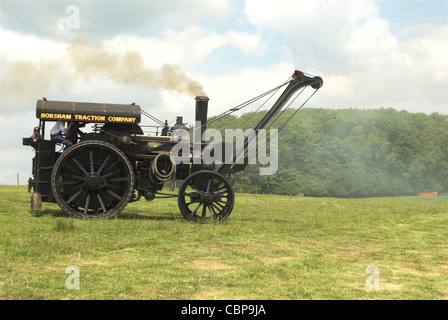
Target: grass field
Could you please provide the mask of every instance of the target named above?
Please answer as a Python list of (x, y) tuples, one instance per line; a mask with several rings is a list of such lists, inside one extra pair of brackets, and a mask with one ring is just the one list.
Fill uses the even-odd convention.
[[(37, 214), (30, 213), (30, 196), (25, 187), (0, 186), (0, 299), (273, 299), (448, 299), (448, 196), (422, 197), (355, 199), (316, 198), (237, 194), (235, 208), (227, 222), (221, 225), (199, 225), (185, 221), (178, 210), (176, 199), (157, 199), (152, 202), (141, 201), (130, 204), (114, 220), (84, 221), (69, 218), (54, 204), (43, 203), (43, 210)], [(73, 265), (79, 269), (79, 289), (67, 289), (66, 280), (71, 274), (66, 272), (66, 268)], [(376, 274), (365, 272), (369, 266), (374, 266)], [(379, 282), (370, 282), (374, 275), (379, 275)]]

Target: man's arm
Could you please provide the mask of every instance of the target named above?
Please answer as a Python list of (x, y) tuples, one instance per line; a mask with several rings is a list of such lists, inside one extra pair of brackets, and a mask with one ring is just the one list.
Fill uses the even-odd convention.
[(71, 121), (68, 126), (65, 130), (63, 130), (64, 135), (67, 134), (67, 133), (71, 127), (73, 123)]

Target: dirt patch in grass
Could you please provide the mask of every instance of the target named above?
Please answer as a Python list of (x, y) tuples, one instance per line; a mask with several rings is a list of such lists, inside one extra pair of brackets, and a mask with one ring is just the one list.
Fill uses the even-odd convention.
[(193, 269), (206, 270), (231, 270), (235, 268), (231, 266), (224, 264), (220, 262), (215, 258), (201, 258), (203, 259), (198, 259), (190, 262), (186, 262), (182, 265), (187, 268)]
[(84, 261), (78, 262), (77, 266), (100, 266), (105, 265), (105, 263), (101, 261), (96, 261), (90, 260), (92, 261)]

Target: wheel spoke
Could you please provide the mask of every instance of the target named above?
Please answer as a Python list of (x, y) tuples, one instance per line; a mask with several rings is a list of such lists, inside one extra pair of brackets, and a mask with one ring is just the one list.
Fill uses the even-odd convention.
[(196, 216), (196, 213), (202, 204), (203, 203), (199, 203), (198, 205), (192, 213), (191, 211), (191, 216)]
[(89, 150), (90, 164), (90, 172), (93, 173), (94, 173), (94, 166), (93, 155), (93, 151), (91, 150)]
[(84, 206), (84, 214), (87, 214), (88, 212), (90, 202), (90, 198), (91, 196), (89, 192), (86, 197), (86, 200)]
[(226, 191), (222, 192), (216, 192), (215, 195), (220, 195), (221, 197), (227, 194), (228, 192), (229, 191)]
[(118, 195), (112, 191), (108, 189), (106, 192), (111, 195), (115, 198), (119, 200), (122, 200), (122, 197)]
[(68, 172), (69, 171), (73, 173), (73, 174), (78, 176), (79, 174), (79, 170), (72, 166), (66, 163), (65, 162), (64, 171)]
[(76, 185), (78, 185), (82, 182), (80, 181), (79, 181), (70, 180), (66, 181), (59, 183), (59, 186)]
[(202, 218), (204, 219), (206, 215), (206, 207), (204, 204), (202, 212)]
[(197, 192), (191, 192), (189, 193), (182, 193), (182, 196), (185, 196), (183, 197), (188, 196), (192, 197), (195, 196), (199, 196), (199, 193)]
[(97, 173), (98, 175), (101, 174), (102, 170), (103, 170), (107, 163), (110, 158), (110, 155), (107, 155), (107, 156), (103, 162), (101, 166), (98, 170)]
[(215, 215), (215, 213), (213, 209), (212, 204), (209, 204), (208, 206), (211, 217), (214, 217)]
[(72, 196), (72, 197), (67, 200), (68, 205), (69, 204), (74, 200), (82, 193), (82, 189), (80, 189), (73, 195)]
[(190, 185), (189, 186), (194, 189), (197, 193), (200, 193), (201, 192), (197, 187), (192, 184)]
[(115, 166), (120, 163), (120, 159), (117, 159), (116, 161), (112, 163), (109, 167), (106, 168), (106, 172), (108, 172)]
[(216, 202), (214, 202), (210, 205), (214, 208), (219, 212), (223, 210), (222, 209), (225, 207), (218, 207)]
[[(109, 182), (116, 182), (129, 181), (129, 178), (127, 177), (124, 177), (120, 178), (112, 178), (107, 181)], [(105, 176), (102, 177), (105, 178)]]
[(84, 177), (77, 175), (70, 174), (66, 173), (63, 173), (62, 176), (67, 177), (73, 179), (80, 180), (84, 180)]
[[(225, 207), (226, 203), (227, 202), (219, 201), (215, 201), (214, 203), (215, 205), (220, 207), (221, 209), (221, 210)], [(224, 203), (224, 205), (222, 205), (219, 203)]]
[(84, 173), (87, 177), (88, 173), (80, 163), (79, 163), (77, 159), (73, 157), (73, 161), (83, 173)]
[(109, 177), (117, 174), (121, 172), (121, 170), (119, 169), (117, 170), (116, 170), (112, 172), (106, 174), (102, 176), (103, 179), (107, 179)]
[(194, 200), (190, 202), (186, 203), (186, 205), (187, 207), (191, 205), (192, 204), (200, 202), (200, 201), (201, 200), (197, 199), (195, 200)]
[(118, 191), (122, 190), (122, 186), (121, 185), (117, 185), (111, 184), (109, 183), (107, 186), (108, 188), (113, 189)]
[(107, 210), (101, 197), (100, 193), (97, 193), (97, 198), (103, 211), (104, 214), (105, 212), (106, 214)]

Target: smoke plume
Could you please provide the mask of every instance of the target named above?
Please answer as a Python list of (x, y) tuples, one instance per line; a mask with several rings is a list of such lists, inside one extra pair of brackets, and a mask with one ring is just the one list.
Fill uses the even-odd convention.
[(25, 60), (10, 63), (4, 68), (0, 80), (0, 111), (3, 113), (8, 113), (16, 111), (24, 105), (29, 105), (31, 100), (32, 104), (38, 99), (47, 94), (56, 90), (63, 91), (68, 83), (68, 75), (60, 70), (61, 65), (54, 61), (44, 60), (39, 61)]
[(183, 70), (178, 66), (170, 64), (166, 64), (158, 68), (151, 68), (147, 66), (141, 54), (134, 51), (128, 51), (123, 54), (117, 54), (111, 53), (99, 47), (91, 46), (84, 43), (76, 42), (67, 47), (66, 53), (55, 59), (43, 58), (35, 60), (28, 60), (10, 61), (2, 59), (3, 66), (0, 75), (0, 111), (4, 113), (14, 112), (23, 105), (29, 105), (44, 96), (51, 97), (51, 93), (58, 93), (58, 97), (77, 80), (82, 79), (88, 82), (92, 78), (103, 78), (116, 83), (133, 85), (148, 88), (166, 90), (186, 94), (193, 96), (200, 95), (205, 95), (203, 88), (200, 83), (189, 78)]
[(121, 83), (166, 90), (193, 95), (204, 95), (204, 91), (201, 85), (197, 82), (189, 78), (181, 68), (177, 66), (169, 64), (164, 64), (160, 69), (152, 69), (146, 66), (143, 58), (140, 53), (133, 51), (128, 51), (122, 56), (110, 53), (100, 48), (93, 47), (80, 43), (75, 43), (68, 47), (67, 52), (70, 64), (74, 67), (76, 75), (89, 79), (92, 76), (104, 76), (113, 81)]

